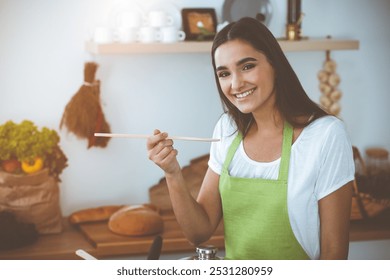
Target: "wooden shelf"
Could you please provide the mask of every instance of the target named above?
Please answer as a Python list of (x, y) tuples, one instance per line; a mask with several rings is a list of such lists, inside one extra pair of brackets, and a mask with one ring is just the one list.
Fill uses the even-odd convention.
[(141, 54), (154, 53), (158, 54), (171, 53), (171, 54), (178, 53), (203, 53), (210, 52), (211, 46), (211, 42), (182, 42), (169, 44), (159, 43), (140, 43), (122, 44), (118, 43), (106, 44), (99, 44), (92, 42), (86, 42), (86, 50), (92, 53), (97, 54)]
[(285, 52), (293, 52), (314, 51), (349, 50), (355, 50), (359, 49), (359, 41), (357, 40), (335, 39), (331, 39), (323, 38), (321, 39), (304, 39), (297, 41), (291, 41), (280, 39), (278, 40), (281, 47)]
[[(154, 43), (146, 44), (140, 43), (122, 44), (118, 43), (106, 44), (99, 44), (89, 41), (84, 45), (87, 51), (94, 54), (139, 54), (154, 53), (158, 54), (191, 53), (210, 53), (212, 42), (209, 41), (205, 42), (193, 42), (191, 41), (168, 44), (160, 43)], [(324, 38), (320, 39), (311, 39), (304, 39), (297, 41), (290, 41), (282, 39), (278, 40), (284, 52), (311, 51), (342, 50), (355, 50), (359, 48), (359, 40), (333, 39)]]

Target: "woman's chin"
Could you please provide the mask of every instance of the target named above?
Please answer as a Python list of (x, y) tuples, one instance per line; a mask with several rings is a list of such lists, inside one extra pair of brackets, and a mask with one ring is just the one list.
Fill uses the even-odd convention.
[(240, 112), (244, 114), (248, 114), (253, 112), (253, 108), (249, 107), (237, 106), (237, 108)]

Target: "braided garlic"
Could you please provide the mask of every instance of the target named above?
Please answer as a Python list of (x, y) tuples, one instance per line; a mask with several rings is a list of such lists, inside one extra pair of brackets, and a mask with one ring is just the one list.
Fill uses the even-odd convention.
[(339, 75), (336, 72), (337, 65), (335, 61), (330, 58), (330, 53), (328, 50), (326, 53), (326, 59), (323, 64), (323, 68), (318, 72), (317, 77), (319, 81), (319, 88), (321, 92), (320, 103), (323, 108), (330, 113), (337, 116), (340, 113), (341, 109), (339, 102), (342, 96), (341, 91), (337, 88), (341, 80)]

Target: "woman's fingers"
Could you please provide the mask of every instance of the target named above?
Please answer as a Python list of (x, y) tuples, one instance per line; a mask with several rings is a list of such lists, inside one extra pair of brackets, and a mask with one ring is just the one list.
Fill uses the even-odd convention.
[(162, 133), (158, 130), (154, 130), (153, 136), (150, 136), (147, 140), (147, 149), (150, 150), (156, 146), (159, 142), (163, 140), (168, 136), (166, 132)]
[(170, 146), (171, 147), (167, 147), (162, 151), (160, 153), (157, 157), (158, 157), (158, 160), (154, 162), (159, 166), (159, 167), (163, 169), (166, 174), (170, 173), (174, 173), (181, 169), (179, 165), (176, 157), (178, 153), (177, 150)]
[(165, 152), (167, 153), (162, 157), (161, 162), (162, 165), (164, 165), (169, 163), (173, 161), (177, 155), (178, 153), (178, 151), (171, 146), (171, 148)]
[(153, 149), (153, 154), (154, 152), (155, 156), (161, 160), (163, 160), (173, 149), (173, 141), (169, 139), (167, 140), (163, 140), (158, 143)]
[(173, 146), (174, 143), (172, 139), (167, 139), (168, 135), (166, 132), (162, 133), (158, 130), (153, 131), (153, 135), (148, 138), (147, 141), (148, 158), (152, 161), (167, 173), (173, 173), (180, 169), (179, 165), (176, 158), (178, 152)]
[(149, 159), (157, 163), (160, 162), (165, 159), (173, 149), (173, 140), (171, 139), (166, 139), (168, 135), (166, 134), (168, 133), (162, 133), (158, 130), (154, 130), (154, 135), (149, 137), (147, 141), (147, 147), (149, 155)]

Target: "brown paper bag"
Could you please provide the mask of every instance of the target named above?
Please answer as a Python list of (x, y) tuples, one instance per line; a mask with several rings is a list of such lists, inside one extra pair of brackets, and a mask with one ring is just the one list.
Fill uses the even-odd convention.
[(22, 222), (35, 224), (37, 231), (42, 234), (57, 233), (62, 232), (62, 217), (59, 200), (59, 188), (58, 183), (53, 177), (49, 176), (47, 171), (44, 170), (27, 176), (21, 175), (14, 175), (0, 171), (0, 211), (10, 211)]

